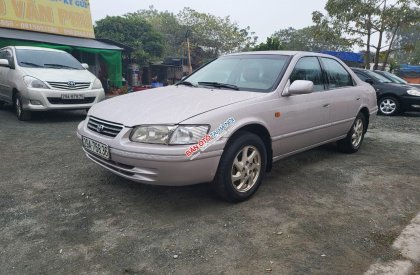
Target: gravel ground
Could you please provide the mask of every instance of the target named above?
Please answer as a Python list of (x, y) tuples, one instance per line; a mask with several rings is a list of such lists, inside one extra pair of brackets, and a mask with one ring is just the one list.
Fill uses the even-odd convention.
[(360, 152), (351, 156), (338, 153), (334, 145), (328, 145), (288, 158), (277, 163), (255, 196), (249, 201), (236, 205), (223, 202), (213, 195), (208, 184), (177, 188), (148, 186), (131, 182), (114, 175), (87, 160), (75, 135), (76, 126), (84, 117), (84, 112), (60, 112), (37, 114), (32, 122), (18, 122), (9, 107), (2, 107), (0, 113), (0, 274), (283, 274), (361, 274), (375, 261), (397, 260), (401, 257), (390, 247), (401, 231), (420, 210), (420, 114), (409, 114), (398, 117), (378, 117), (370, 129)]

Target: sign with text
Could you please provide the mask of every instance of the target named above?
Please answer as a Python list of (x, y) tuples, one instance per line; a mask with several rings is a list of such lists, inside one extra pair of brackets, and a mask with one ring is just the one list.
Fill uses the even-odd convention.
[(89, 0), (0, 0), (0, 27), (17, 29), (57, 34), (61, 35), (81, 37), (94, 38), (94, 33)]

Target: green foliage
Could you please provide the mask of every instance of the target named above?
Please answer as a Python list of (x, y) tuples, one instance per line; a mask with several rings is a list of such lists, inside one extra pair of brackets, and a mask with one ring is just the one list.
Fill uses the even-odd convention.
[(282, 46), (284, 50), (308, 51), (312, 51), (316, 52), (324, 50), (329, 50), (346, 51), (351, 48), (351, 41), (341, 37), (340, 33), (326, 25), (320, 26), (314, 25), (305, 28), (299, 29), (289, 28), (280, 30), (274, 33), (273, 37), (277, 38)]
[(415, 25), (406, 27), (400, 29), (396, 36), (395, 49), (396, 49), (395, 53), (395, 57), (394, 57), (397, 62), (401, 64), (405, 64), (420, 65), (420, 22)]
[(175, 14), (167, 11), (160, 11), (156, 10), (153, 6), (150, 6), (149, 9), (142, 10), (132, 13), (127, 14), (127, 18), (140, 18), (145, 20), (152, 25), (153, 29), (162, 35), (164, 39), (164, 49), (163, 56), (167, 57), (170, 56), (174, 57), (183, 55), (183, 44), (185, 40), (185, 34), (187, 30), (187, 27), (180, 24), (178, 19)]
[(192, 34), (190, 38), (192, 49), (199, 47), (210, 56), (216, 57), (222, 54), (240, 51), (249, 49), (255, 45), (257, 38), (252, 31), (251, 32), (249, 27), (244, 28), (240, 28), (236, 22), (232, 22), (229, 16), (225, 17), (219, 17), (206, 13), (201, 13), (189, 8), (184, 8), (177, 16), (180, 23), (191, 31)]
[(284, 48), (280, 42), (280, 41), (278, 38), (274, 37), (268, 37), (265, 43), (263, 42), (256, 46), (251, 50), (256, 51), (264, 51), (279, 50), (283, 50)]
[(134, 54), (137, 63), (141, 64), (145, 64), (150, 60), (158, 58), (162, 56), (164, 49), (164, 41), (162, 35), (153, 29), (152, 25), (145, 20), (139, 17), (123, 16), (107, 16), (107, 17), (96, 22), (95, 31), (96, 38), (106, 38), (129, 46), (135, 49)]
[[(418, 9), (418, 5), (420, 5), (420, 0), (354, 0), (350, 1), (346, 0), (328, 0), (325, 9), (327, 10), (330, 22), (336, 26), (343, 29), (346, 33), (356, 39), (358, 44), (366, 46), (366, 52), (370, 52), (370, 46), (376, 50), (375, 59), (375, 69), (377, 68), (381, 51), (386, 48), (388, 53), (385, 57), (385, 62), (389, 59), (389, 54), (392, 50), (395, 36), (400, 28), (405, 26), (409, 26), (416, 22), (419, 22)], [(379, 38), (375, 46), (371, 42), (371, 38), (373, 34), (377, 34)], [(389, 32), (389, 45), (384, 45), (384, 35)]]

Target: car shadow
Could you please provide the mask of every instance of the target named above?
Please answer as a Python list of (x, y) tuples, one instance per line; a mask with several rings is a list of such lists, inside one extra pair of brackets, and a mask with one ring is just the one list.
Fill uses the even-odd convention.
[[(75, 122), (84, 120), (87, 114), (86, 110), (72, 110), (66, 111), (57, 110), (53, 111), (37, 112), (32, 112), (31, 120), (25, 122), (30, 123), (49, 123), (70, 122)], [(9, 116), (16, 116), (15, 111), (12, 105), (5, 105), (0, 107), (0, 114), (4, 113)]]

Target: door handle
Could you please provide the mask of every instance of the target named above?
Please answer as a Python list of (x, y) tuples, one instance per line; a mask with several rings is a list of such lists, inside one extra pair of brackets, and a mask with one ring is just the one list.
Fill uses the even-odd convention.
[(358, 101), (362, 98), (358, 97), (360, 98), (356, 98), (357, 102)]
[(331, 104), (327, 104), (323, 105), (324, 108), (328, 108), (330, 105)]

